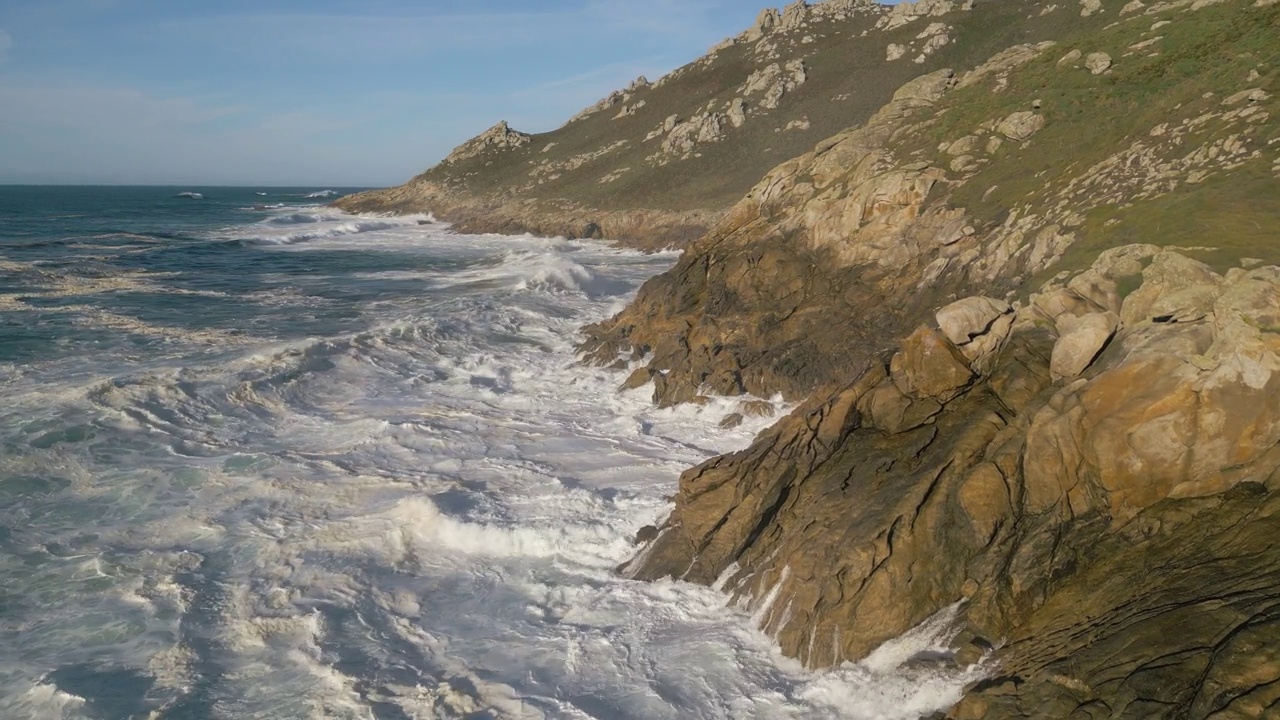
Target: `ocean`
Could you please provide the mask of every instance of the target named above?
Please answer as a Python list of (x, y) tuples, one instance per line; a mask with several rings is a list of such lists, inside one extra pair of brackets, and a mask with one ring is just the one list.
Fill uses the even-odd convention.
[(627, 372), (576, 365), (577, 328), (619, 311), (645, 279), (672, 266), (676, 253), (640, 254), (589, 241), (454, 234), (429, 216), (354, 217), (322, 205), (351, 188), (0, 187), (0, 718), (597, 718), (917, 718), (950, 705), (973, 676), (906, 660), (947, 640), (942, 623), (930, 623), (859, 663), (815, 673), (786, 658), (751, 624), (752, 607), (736, 607), (714, 589), (674, 581), (641, 584), (613, 572), (633, 551), (636, 531), (665, 517), (681, 471), (716, 454), (744, 448), (769, 419), (726, 430), (718, 425), (737, 400), (661, 410), (649, 403), (650, 388), (618, 393)]

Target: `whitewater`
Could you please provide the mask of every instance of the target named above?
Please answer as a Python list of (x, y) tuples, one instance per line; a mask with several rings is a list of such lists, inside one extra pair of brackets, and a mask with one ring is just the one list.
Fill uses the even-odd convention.
[(750, 620), (768, 598), (737, 606), (715, 589), (670, 580), (650, 584), (624, 579), (614, 569), (635, 553), (634, 535), (668, 514), (680, 472), (714, 455), (744, 448), (772, 419), (752, 419), (734, 430), (719, 427), (741, 399), (714, 398), (706, 405), (656, 409), (647, 388), (618, 393), (628, 369), (583, 367), (574, 355), (579, 327), (620, 311), (642, 282), (673, 264), (676, 253), (640, 254), (589, 241), (456, 234), (430, 216), (358, 217), (311, 204), (303, 191), (264, 211), (256, 190), (219, 203), (217, 189), (201, 190), (208, 200), (129, 198), (128, 215), (101, 220), (108, 201), (10, 204), (27, 215), (0, 219), (0, 718), (799, 718), (914, 719), (950, 706), (980, 670), (959, 672), (914, 659), (943, 649), (952, 636), (946, 613), (861, 662), (814, 672), (785, 657)]

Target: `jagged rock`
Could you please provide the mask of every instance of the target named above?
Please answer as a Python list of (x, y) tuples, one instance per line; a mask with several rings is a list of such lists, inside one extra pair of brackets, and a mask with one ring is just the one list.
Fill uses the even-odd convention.
[(503, 120), (480, 135), (455, 149), (444, 161), (445, 164), (455, 164), (461, 161), (475, 157), (491, 150), (502, 150), (522, 147), (532, 141), (532, 136), (515, 130), (509, 127), (508, 122)]
[(890, 43), (886, 49), (886, 61), (891, 62), (901, 58), (907, 53), (907, 47), (903, 45), (894, 43)]
[(727, 117), (731, 125), (735, 128), (739, 128), (746, 123), (747, 115), (747, 108), (745, 102), (742, 98), (735, 98), (731, 101), (727, 111)]
[[(588, 329), (584, 351), (596, 361), (613, 362), (621, 349), (639, 346), (651, 347), (650, 366), (667, 371), (666, 391), (683, 396), (704, 385), (721, 394), (751, 394), (797, 398), (819, 377), (843, 367), (854, 373), (868, 358), (868, 348), (859, 346), (860, 324), (843, 325), (833, 332), (823, 313), (808, 310), (853, 302), (874, 304), (902, 275), (903, 264), (928, 248), (964, 246), (966, 221), (954, 212), (920, 222), (920, 209), (943, 172), (926, 164), (898, 167), (885, 163), (884, 142), (916, 112), (926, 110), (952, 87), (955, 73), (945, 69), (916, 79), (899, 89), (894, 99), (865, 125), (825, 141), (814, 154), (783, 165), (764, 178), (696, 252), (686, 253), (671, 272), (648, 282), (631, 308), (617, 317)], [(857, 288), (851, 295), (795, 294), (813, 275), (810, 252), (832, 253), (820, 272), (831, 276), (829, 287)], [(798, 243), (782, 243), (769, 234), (751, 235), (749, 228), (764, 226), (777, 208), (785, 206), (800, 232), (793, 234)], [(912, 313), (917, 323), (932, 315), (933, 307), (906, 305), (866, 319), (870, 323), (888, 322), (897, 313)], [(859, 263), (872, 263), (885, 278), (872, 283)], [(805, 183), (794, 180), (801, 172), (813, 178)]]
[(619, 119), (631, 116), (633, 115), (642, 108), (646, 106), (647, 102), (642, 100), (632, 105), (624, 105), (614, 119)]
[(1080, 3), (1082, 7), (1080, 15), (1083, 17), (1088, 17), (1103, 11), (1103, 6), (1100, 0), (1081, 0)]
[(1078, 318), (1073, 315), (1063, 315), (1059, 322), (1060, 337), (1054, 346), (1051, 358), (1050, 370), (1054, 379), (1073, 378), (1081, 374), (1090, 366), (1114, 335), (1119, 325), (1119, 318), (1113, 313), (1090, 313)]
[(1092, 52), (1085, 59), (1085, 66), (1093, 75), (1099, 75), (1105, 72), (1112, 67), (1112, 59), (1106, 52)]
[(723, 113), (708, 113), (692, 117), (688, 121), (677, 123), (662, 143), (662, 151), (670, 155), (683, 156), (693, 152), (697, 145), (718, 142), (724, 139), (727, 125), (731, 124), (729, 116)]
[(1083, 57), (1083, 53), (1078, 49), (1073, 49), (1062, 57), (1059, 60), (1057, 64), (1060, 66), (1066, 65), (1078, 62)]
[(793, 30), (802, 26), (808, 18), (809, 10), (809, 4), (804, 0), (795, 0), (791, 4), (787, 5), (783, 10), (779, 24), (782, 30)]
[(1023, 111), (1014, 113), (1002, 120), (996, 129), (999, 133), (1010, 139), (1021, 142), (1026, 140), (1045, 127), (1045, 119), (1043, 115), (1030, 111)]
[(807, 81), (807, 68), (802, 58), (788, 62), (784, 65), (773, 63), (752, 73), (743, 84), (740, 89), (741, 96), (749, 98), (754, 95), (764, 95), (758, 104), (765, 109), (776, 109), (787, 92), (793, 91)]
[(777, 9), (770, 8), (761, 11), (752, 27), (745, 33), (744, 38), (746, 42), (756, 42), (775, 29), (781, 23), (781, 15)]
[[(673, 515), (627, 571), (640, 578), (673, 574), (708, 584), (719, 577), (785, 651), (809, 666), (825, 666), (864, 656), (874, 647), (967, 596), (956, 622), (989, 653), (998, 678), (975, 689), (952, 716), (962, 718), (1067, 716), (1084, 701), (1142, 718), (1148, 682), (1169, 690), (1154, 716), (1191, 711), (1205, 694), (1229, 685), (1242, 697), (1259, 682), (1274, 686), (1267, 635), (1280, 618), (1269, 614), (1280, 594), (1280, 445), (1280, 334), (1267, 330), (1280, 324), (1280, 267), (1235, 272), (1215, 304), (1212, 323), (1146, 325), (1116, 334), (1087, 376), (1068, 384), (1050, 386), (1052, 332), (1034, 323), (1018, 324), (987, 374), (971, 376), (950, 340), (925, 327), (910, 335), (887, 367), (874, 363), (857, 380), (804, 404), (742, 452), (712, 460), (684, 475)], [(1090, 270), (1098, 279), (1127, 274), (1149, 251), (1138, 248), (1101, 259)], [(1058, 344), (1083, 327), (1114, 328), (1115, 318), (1086, 313)], [(1256, 678), (1238, 678), (1242, 667), (1264, 668)]]

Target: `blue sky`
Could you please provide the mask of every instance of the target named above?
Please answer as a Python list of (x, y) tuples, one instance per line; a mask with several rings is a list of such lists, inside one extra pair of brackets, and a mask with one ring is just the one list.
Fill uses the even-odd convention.
[(504, 118), (520, 129), (535, 132), (553, 129), (578, 110), (643, 73), (653, 79), (701, 55), (710, 45), (747, 27), (768, 0), (435, 0), (195, 1), (182, 0), (3, 0), (0, 4), (0, 183), (109, 183), (299, 185), (384, 185), (402, 182), (440, 159), (455, 145)]

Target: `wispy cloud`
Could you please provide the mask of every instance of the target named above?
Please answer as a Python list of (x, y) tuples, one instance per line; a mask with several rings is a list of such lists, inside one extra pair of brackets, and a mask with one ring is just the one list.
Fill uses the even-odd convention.
[(4, 29), (0, 28), (0, 64), (7, 60), (9, 51), (12, 47), (12, 38)]

